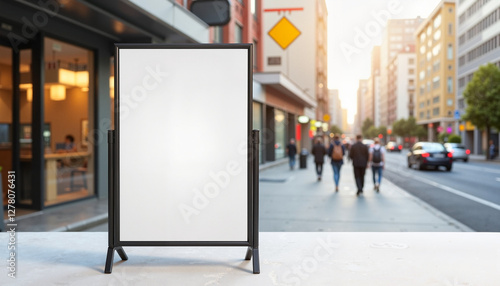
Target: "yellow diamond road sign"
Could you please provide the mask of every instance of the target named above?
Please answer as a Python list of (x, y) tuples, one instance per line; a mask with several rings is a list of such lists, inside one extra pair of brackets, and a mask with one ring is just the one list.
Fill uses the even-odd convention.
[(285, 49), (302, 33), (285, 17), (283, 17), (268, 33), (271, 38), (280, 46)]

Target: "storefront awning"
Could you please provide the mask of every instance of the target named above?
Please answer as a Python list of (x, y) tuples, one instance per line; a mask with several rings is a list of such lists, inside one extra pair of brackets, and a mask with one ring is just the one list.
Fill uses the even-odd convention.
[[(38, 1), (34, 0), (16, 0), (9, 3), (12, 7), (9, 11), (16, 12), (16, 7), (44, 11), (53, 16), (97, 33), (118, 42), (163, 42), (186, 43), (206, 43), (209, 39), (209, 30), (206, 24), (186, 9), (171, 0), (115, 0), (111, 1), (93, 0)], [(58, 3), (59, 7), (55, 8), (49, 5), (43, 7), (42, 2)], [(26, 15), (26, 10), (20, 10), (20, 16)]]
[(266, 72), (262, 73), (254, 73), (254, 80), (258, 82), (264, 86), (269, 86), (281, 92), (287, 96), (303, 105), (307, 108), (315, 108), (317, 104), (313, 97), (307, 93), (296, 84), (280, 72)]

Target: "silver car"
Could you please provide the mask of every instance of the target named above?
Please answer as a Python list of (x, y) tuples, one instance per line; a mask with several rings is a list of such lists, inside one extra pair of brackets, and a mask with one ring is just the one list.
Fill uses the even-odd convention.
[(463, 162), (467, 162), (469, 159), (470, 150), (465, 148), (465, 146), (458, 143), (445, 143), (444, 145), (448, 152), (452, 153), (452, 157), (454, 161), (455, 160), (459, 159), (465, 161)]

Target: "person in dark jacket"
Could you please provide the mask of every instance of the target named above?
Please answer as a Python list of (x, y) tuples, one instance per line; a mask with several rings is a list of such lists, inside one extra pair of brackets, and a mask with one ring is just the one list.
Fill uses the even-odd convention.
[(315, 158), (316, 172), (318, 177), (318, 181), (321, 181), (322, 171), (323, 171), (324, 157), (326, 154), (326, 150), (325, 146), (321, 143), (320, 139), (317, 139), (315, 145), (314, 145), (311, 153)]
[(289, 162), (290, 170), (293, 170), (294, 168), (295, 163), (296, 159), (297, 150), (294, 139), (290, 139), (290, 143), (287, 145), (286, 150), (287, 154), (289, 158)]
[[(339, 188), (340, 173), (341, 167), (343, 164), (343, 157), (345, 154), (346, 150), (345, 146), (341, 143), (338, 135), (335, 135), (333, 141), (330, 145), (329, 149), (328, 150), (328, 155), (331, 159), (331, 163), (333, 170), (334, 173), (335, 191), (338, 192)], [(340, 158), (334, 158), (334, 148), (335, 146), (339, 146), (342, 150), (342, 157)]]
[(350, 150), (349, 155), (353, 163), (354, 171), (354, 175), (357, 187), (357, 191), (356, 195), (358, 196), (363, 193), (364, 181), (365, 172), (368, 167), (369, 151), (368, 147), (362, 143), (362, 135), (356, 135), (356, 143), (352, 145)]

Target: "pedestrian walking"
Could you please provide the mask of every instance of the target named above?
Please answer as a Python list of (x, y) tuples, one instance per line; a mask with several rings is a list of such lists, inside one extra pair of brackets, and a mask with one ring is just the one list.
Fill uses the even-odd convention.
[(384, 147), (380, 145), (380, 141), (379, 137), (374, 139), (374, 144), (369, 150), (369, 161), (371, 165), (373, 178), (374, 188), (376, 192), (380, 192), (380, 187), (382, 176), (383, 169), (385, 165), (385, 155), (386, 151)]
[(315, 158), (316, 172), (318, 177), (318, 181), (321, 181), (322, 171), (323, 171), (324, 157), (327, 154), (325, 146), (322, 144), (320, 139), (317, 139), (315, 145), (314, 145), (311, 153)]
[(363, 193), (364, 181), (365, 172), (368, 167), (369, 151), (368, 147), (362, 143), (362, 135), (356, 135), (356, 142), (352, 145), (350, 149), (349, 156), (353, 163), (354, 175), (357, 187), (357, 191), (356, 195), (358, 196)]
[(339, 189), (340, 171), (343, 164), (343, 158), (345, 154), (346, 150), (345, 146), (341, 144), (340, 140), (338, 135), (335, 135), (333, 141), (330, 145), (328, 150), (328, 154), (331, 159), (331, 163), (334, 174), (335, 190), (337, 193)]
[(322, 144), (320, 139), (316, 139), (316, 144), (314, 144), (313, 149), (311, 153), (314, 157), (314, 162), (316, 165), (316, 173), (318, 176), (318, 181), (321, 181), (321, 175), (323, 172), (323, 165), (325, 162), (326, 149), (324, 145)]
[(290, 139), (290, 143), (288, 144), (286, 148), (286, 152), (289, 158), (289, 162), (290, 170), (293, 170), (295, 165), (297, 150), (297, 148), (295, 144), (295, 140), (294, 139)]
[(489, 159), (492, 160), (494, 159), (495, 155), (495, 146), (493, 142), (493, 140), (489, 140)]

